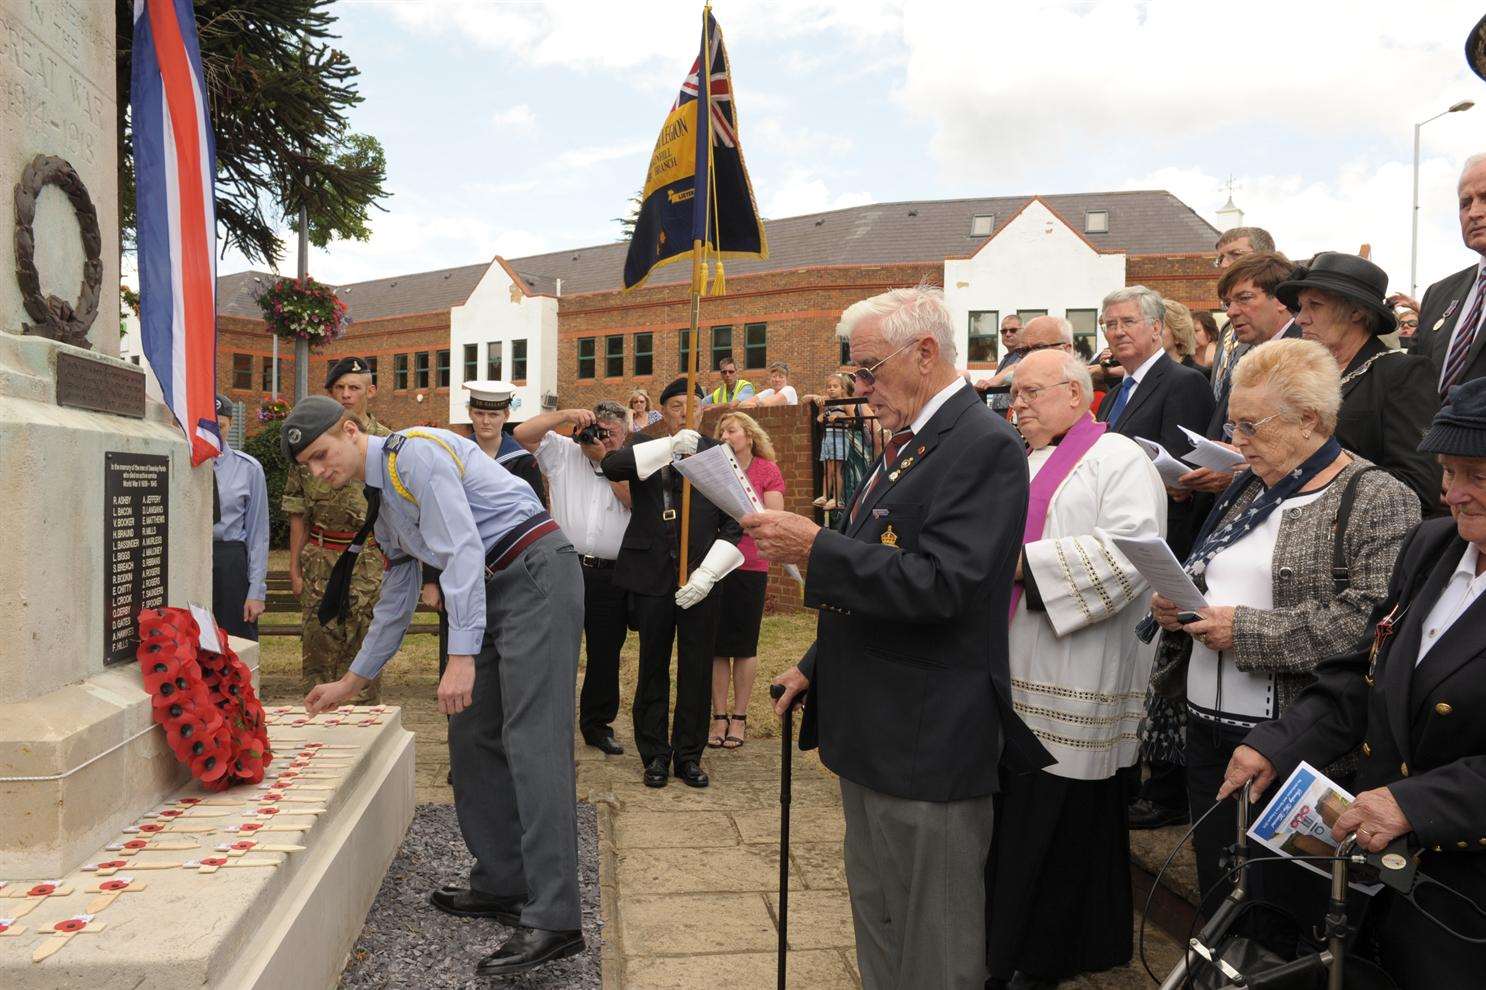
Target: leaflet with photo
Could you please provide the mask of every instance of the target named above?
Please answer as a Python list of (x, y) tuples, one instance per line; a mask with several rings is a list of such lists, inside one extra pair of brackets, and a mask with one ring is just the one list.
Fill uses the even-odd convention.
[[(1275, 853), (1288, 857), (1335, 855), (1340, 844), (1332, 837), (1332, 827), (1343, 811), (1355, 800), (1354, 796), (1308, 763), (1302, 762), (1279, 789), (1261, 816), (1248, 830), (1248, 836)], [(1296, 860), (1297, 865), (1320, 875), (1330, 878), (1330, 864), (1316, 861)], [(1367, 895), (1375, 894), (1383, 885), (1351, 883), (1351, 887)]]

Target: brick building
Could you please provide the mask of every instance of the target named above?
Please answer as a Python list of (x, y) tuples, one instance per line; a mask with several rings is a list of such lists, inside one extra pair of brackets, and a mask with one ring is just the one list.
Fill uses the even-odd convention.
[[(989, 366), (1000, 356), (999, 320), (1009, 313), (1065, 315), (1096, 350), (1103, 345), (1095, 322), (1102, 295), (1123, 285), (1143, 283), (1196, 309), (1217, 309), (1212, 248), (1219, 232), (1165, 190), (876, 204), (766, 222), (770, 259), (727, 261), (728, 294), (702, 300), (699, 365), (710, 384), (718, 357), (732, 355), (745, 377), (761, 383), (769, 361), (785, 360), (801, 393), (820, 392), (825, 375), (841, 367), (843, 356), (833, 328), (846, 305), (889, 288), (926, 281), (943, 286), (960, 328), (959, 362), (969, 368)], [(635, 386), (655, 394), (682, 369), (690, 316), (688, 264), (659, 268), (646, 286), (627, 293), (619, 286), (626, 245), (622, 242), (337, 286), (353, 321), (347, 335), (310, 357), (310, 386), (318, 392), (329, 362), (353, 353), (373, 361), (378, 388), (372, 410), (392, 426), (466, 424), (461, 382), (499, 376), (520, 385), (515, 421), (556, 406), (588, 405), (605, 396), (623, 400)], [(269, 390), (272, 346), (253, 301), (270, 274), (245, 272), (219, 278), (219, 383), (251, 411)], [(292, 347), (281, 346), (281, 393), (292, 393)]]

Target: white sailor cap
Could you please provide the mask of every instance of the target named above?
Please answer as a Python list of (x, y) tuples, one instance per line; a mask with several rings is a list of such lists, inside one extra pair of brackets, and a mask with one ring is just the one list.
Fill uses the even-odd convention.
[(467, 403), (469, 408), (495, 411), (520, 408), (520, 398), (516, 396), (516, 386), (502, 380), (477, 380), (463, 383), (463, 388), (469, 392)]

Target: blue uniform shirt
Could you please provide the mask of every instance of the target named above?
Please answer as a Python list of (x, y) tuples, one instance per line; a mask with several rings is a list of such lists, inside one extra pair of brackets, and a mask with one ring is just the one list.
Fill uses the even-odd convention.
[(386, 437), (367, 436), (365, 485), (381, 490), (381, 501), (374, 536), (389, 560), (409, 558), (388, 568), (369, 629), (350, 669), (361, 677), (374, 678), (398, 649), (416, 607), (421, 584), (420, 562), (441, 569), (440, 583), (449, 625), (448, 646), (450, 654), (477, 655), (486, 630), (485, 553), (510, 530), (544, 509), (529, 486), (483, 453), (475, 443), (450, 431), (425, 427), (407, 431), (437, 437), (445, 443), (423, 437), (407, 437), (396, 457), (397, 477), (406, 492), (398, 491), (387, 469)]
[(255, 458), (224, 444), (221, 454), (212, 460), (220, 507), (220, 521), (213, 526), (213, 539), (220, 541), (240, 541), (246, 544), (248, 559), (248, 599), (266, 601), (266, 574), (269, 545), (269, 527), (265, 473)]

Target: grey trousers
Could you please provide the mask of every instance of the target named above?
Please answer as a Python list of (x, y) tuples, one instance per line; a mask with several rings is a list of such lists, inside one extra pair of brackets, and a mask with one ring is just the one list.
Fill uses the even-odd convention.
[(914, 801), (884, 794), (841, 778), (845, 825), (844, 858), (854, 925), (858, 965), (865, 990), (981, 990), (986, 980), (984, 872), (992, 834), (993, 796), (951, 802)]
[(574, 930), (581, 926), (578, 880), (573, 735), (577, 665), (583, 618), (583, 581), (575, 550), (559, 532), (533, 542), (518, 559), (486, 582), (487, 631), (478, 657), (472, 706), (450, 718), (448, 734), (456, 813), (465, 842), (477, 861), (468, 881), (473, 891), (523, 900), (522, 925), (545, 930)]

